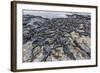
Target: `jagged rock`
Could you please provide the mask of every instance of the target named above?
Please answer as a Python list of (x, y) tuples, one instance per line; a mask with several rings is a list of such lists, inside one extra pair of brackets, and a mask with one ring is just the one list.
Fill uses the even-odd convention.
[(91, 22), (91, 17), (90, 15), (72, 14), (65, 14), (65, 17), (46, 18), (45, 18), (41, 16), (29, 15), (23, 15), (23, 62), (38, 62), (51, 61), (55, 61), (72, 60), (79, 60), (90, 59), (91, 57), (91, 25), (90, 20)]
[(33, 46), (32, 45), (32, 41), (28, 41), (27, 43), (23, 45), (23, 51), (22, 49), (23, 58), (23, 62), (30, 62), (32, 57), (32, 54), (31, 54)]
[(55, 48), (52, 52), (53, 56), (57, 59), (57, 58), (61, 58), (64, 52), (63, 51), (63, 47), (57, 47), (59, 48)]

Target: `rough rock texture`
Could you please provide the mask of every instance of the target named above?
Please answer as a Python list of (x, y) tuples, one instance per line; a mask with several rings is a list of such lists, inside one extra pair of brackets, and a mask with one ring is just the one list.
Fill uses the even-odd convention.
[(23, 15), (23, 49), (23, 62), (36, 62), (51, 61), (55, 61), (72, 60), (80, 60), (91, 59), (91, 23), (91, 19), (90, 15), (73, 14), (71, 15), (66, 14), (66, 19), (65, 17), (60, 18), (56, 17), (51, 19), (42, 17), (43, 16), (27, 15)]

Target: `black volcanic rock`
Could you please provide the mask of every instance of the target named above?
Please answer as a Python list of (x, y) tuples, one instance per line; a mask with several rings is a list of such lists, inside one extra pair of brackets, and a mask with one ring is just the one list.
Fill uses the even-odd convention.
[[(66, 15), (69, 17), (63, 18), (53, 18), (51, 19), (42, 17), (42, 16), (27, 15), (23, 15), (23, 50), (27, 50), (22, 52), (24, 52), (23, 57), (23, 62), (32, 62), (39, 61), (37, 62), (44, 61), (52, 61), (73, 60), (90, 59), (91, 57), (91, 50), (90, 46), (91, 36), (91, 17), (88, 15), (82, 15), (75, 14), (71, 15)], [(28, 47), (28, 43), (30, 42), (31, 43), (30, 47)], [(24, 48), (25, 47), (27, 48)]]

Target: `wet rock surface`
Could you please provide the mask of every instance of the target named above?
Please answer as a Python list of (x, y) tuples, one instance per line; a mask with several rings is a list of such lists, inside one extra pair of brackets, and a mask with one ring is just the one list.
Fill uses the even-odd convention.
[(90, 15), (73, 14), (71, 15), (66, 14), (66, 18), (61, 17), (57, 18), (56, 17), (51, 19), (49, 18), (45, 18), (41, 16), (27, 15), (23, 15), (23, 46), (22, 50), (23, 58), (23, 62), (37, 62), (52, 61), (56, 61), (73, 60), (80, 60), (91, 59), (91, 23), (91, 19)]

